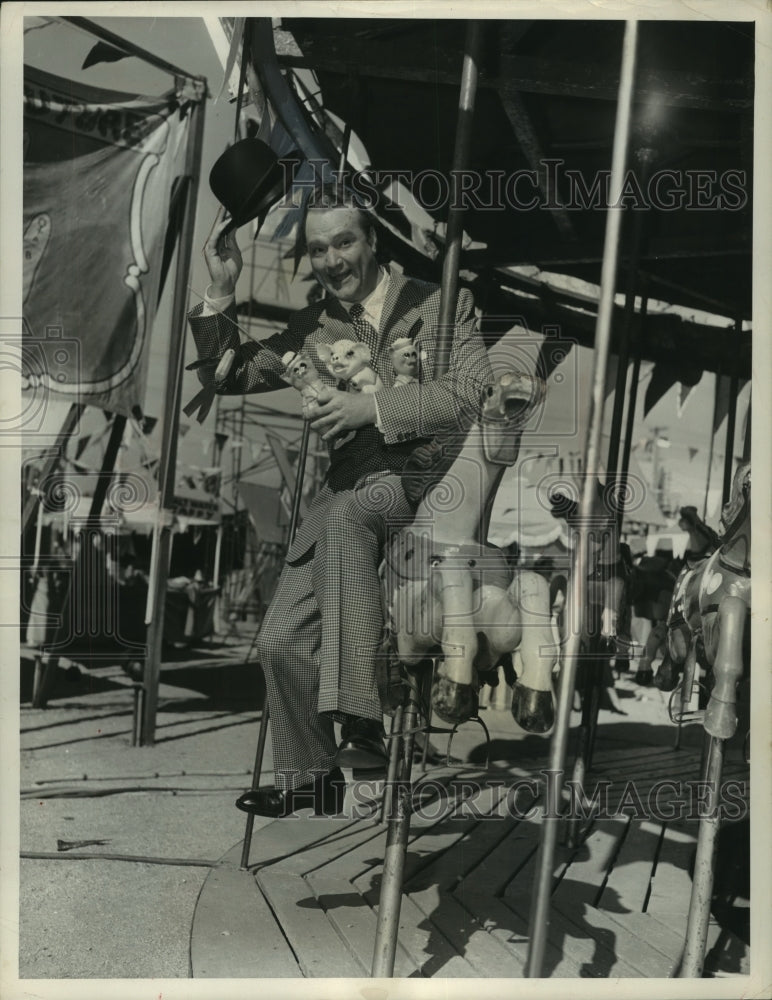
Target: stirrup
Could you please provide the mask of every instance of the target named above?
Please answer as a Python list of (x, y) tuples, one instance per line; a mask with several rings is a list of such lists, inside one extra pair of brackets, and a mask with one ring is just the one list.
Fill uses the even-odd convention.
[[(668, 701), (668, 715), (672, 724), (679, 725), (690, 722), (704, 720), (705, 709), (701, 708), (680, 710), (680, 702), (684, 676), (673, 690)], [(695, 691), (703, 696), (707, 694), (707, 687), (700, 681), (695, 680), (691, 695), (693, 699)]]
[(490, 770), (490, 749), (491, 743), (489, 731), (483, 719), (478, 714), (462, 722), (456, 723), (449, 732), (450, 733), (448, 743), (446, 755), (446, 766), (449, 767), (455, 766), (451, 763), (451, 750), (453, 737), (458, 729), (458, 727), (466, 722), (474, 722), (479, 723), (485, 733), (486, 741), (486, 747), (485, 770)]

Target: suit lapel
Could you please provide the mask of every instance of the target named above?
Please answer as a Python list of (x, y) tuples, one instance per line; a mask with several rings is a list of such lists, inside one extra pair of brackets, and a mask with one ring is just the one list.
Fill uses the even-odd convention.
[(330, 297), (326, 299), (319, 316), (317, 328), (310, 337), (316, 343), (330, 344), (342, 339), (351, 339), (351, 321), (344, 307), (335, 299)]
[(413, 284), (400, 273), (390, 270), (390, 283), (387, 291), (381, 316), (379, 339), (379, 351), (386, 345), (403, 337), (416, 338), (422, 324), (422, 318), (416, 304)]

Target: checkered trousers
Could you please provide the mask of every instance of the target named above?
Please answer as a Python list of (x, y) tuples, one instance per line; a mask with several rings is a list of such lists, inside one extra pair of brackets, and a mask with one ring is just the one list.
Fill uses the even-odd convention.
[(333, 722), (342, 713), (379, 720), (383, 719), (376, 679), (377, 657), (383, 637), (383, 613), (378, 568), (388, 532), (410, 522), (413, 513), (396, 474), (375, 479), (359, 489), (328, 494), (323, 527), (314, 549), (286, 565), (258, 637), (258, 652), (266, 677), (271, 715), (274, 768), (278, 788), (293, 788), (310, 781), (315, 770), (331, 768), (336, 751)]

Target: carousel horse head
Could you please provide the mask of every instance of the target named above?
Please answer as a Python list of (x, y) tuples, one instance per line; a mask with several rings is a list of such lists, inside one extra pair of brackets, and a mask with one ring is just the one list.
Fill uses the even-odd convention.
[(729, 501), (722, 510), (721, 521), (725, 529), (719, 551), (721, 564), (726, 568), (745, 574), (750, 574), (750, 507), (751, 475), (750, 462), (739, 465), (734, 477)]
[(519, 433), (527, 420), (546, 395), (546, 384), (542, 378), (516, 370), (508, 370), (497, 377), (495, 381), (486, 387), (482, 396), (479, 420), (482, 429), (483, 447), (485, 459), (495, 465), (512, 465), (516, 461), (519, 448)]
[(719, 541), (718, 534), (699, 517), (696, 506), (684, 506), (679, 509), (678, 527), (683, 531), (688, 532), (690, 536), (689, 545), (692, 552), (702, 552), (709, 547), (714, 550), (718, 547)]
[(750, 495), (751, 470), (749, 461), (740, 465), (736, 471), (734, 476), (729, 500), (722, 510), (721, 517), (721, 523), (727, 533), (744, 510), (748, 503)]

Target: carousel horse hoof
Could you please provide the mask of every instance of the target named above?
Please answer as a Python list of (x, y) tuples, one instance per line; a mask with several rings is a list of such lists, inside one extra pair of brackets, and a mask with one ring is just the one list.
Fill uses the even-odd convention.
[(552, 692), (532, 689), (517, 683), (513, 686), (513, 695), (511, 713), (516, 723), (527, 732), (541, 734), (549, 732), (553, 728), (555, 718), (554, 703)]
[(717, 739), (726, 740), (730, 739), (734, 736), (738, 721), (735, 703), (720, 702), (715, 699), (711, 699), (705, 713), (703, 724), (705, 730), (708, 735)]
[(651, 686), (654, 680), (653, 670), (650, 668), (646, 669), (638, 669), (635, 676), (635, 682), (640, 686)]
[(478, 711), (478, 696), (474, 685), (458, 683), (446, 677), (437, 675), (432, 688), (432, 707), (435, 714), (446, 723), (458, 724), (474, 717)]
[(662, 662), (654, 679), (654, 684), (661, 692), (669, 692), (674, 690), (678, 684), (679, 672), (676, 666), (668, 656)]

